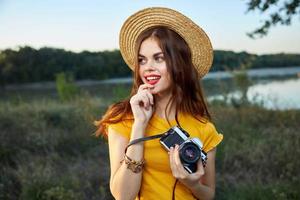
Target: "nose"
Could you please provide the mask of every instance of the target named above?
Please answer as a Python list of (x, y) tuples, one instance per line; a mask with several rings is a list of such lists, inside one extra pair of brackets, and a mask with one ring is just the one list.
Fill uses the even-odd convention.
[(149, 60), (145, 66), (145, 70), (148, 71), (155, 71), (156, 70), (155, 66), (155, 62), (152, 58), (151, 60)]

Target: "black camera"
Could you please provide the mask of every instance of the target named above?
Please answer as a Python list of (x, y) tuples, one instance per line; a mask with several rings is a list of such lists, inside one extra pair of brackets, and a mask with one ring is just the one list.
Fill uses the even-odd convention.
[(197, 138), (189, 138), (189, 134), (181, 128), (177, 126), (175, 126), (170, 129), (160, 138), (160, 142), (168, 152), (172, 146), (173, 148), (177, 143), (179, 146), (179, 155), (184, 168), (190, 173), (193, 173), (197, 171), (197, 163), (200, 158), (204, 166), (205, 166), (207, 158), (207, 154), (202, 150), (202, 142)]

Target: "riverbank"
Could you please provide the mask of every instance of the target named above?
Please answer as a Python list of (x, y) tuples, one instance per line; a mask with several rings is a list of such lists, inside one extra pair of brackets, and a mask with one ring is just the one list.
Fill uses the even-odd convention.
[[(109, 190), (109, 172), (108, 149), (106, 141), (100, 138), (96, 138), (92, 135), (95, 130), (92, 122), (101, 116), (109, 103), (100, 98), (81, 97), (65, 103), (56, 100), (46, 99), (32, 102), (10, 101), (0, 103), (0, 167), (0, 199), (48, 200), (52, 199), (77, 200), (75, 199), (97, 200), (112, 199)], [(217, 151), (217, 199), (271, 199), (300, 199), (300, 193), (298, 189), (299, 181), (300, 151), (298, 147), (300, 139), (299, 131), (300, 111), (296, 110), (282, 111), (273, 111), (251, 106), (235, 108), (230, 106), (210, 105), (214, 121), (219, 132), (224, 133), (224, 139)]]
[[(300, 72), (300, 66), (290, 66), (292, 67), (271, 68), (251, 69), (244, 71), (249, 78), (259, 78), (280, 77), (289, 76), (298, 77)], [(54, 81), (50, 81), (46, 82), (31, 83), (17, 84), (12, 84), (6, 85), (1, 89), (6, 90), (32, 90), (51, 89), (55, 89), (56, 85)], [(79, 80), (74, 83), (79, 87), (87, 87), (105, 84), (132, 84), (132, 77), (124, 77), (122, 78), (115, 78), (103, 80)], [(216, 72), (209, 72), (202, 80), (216, 80), (233, 78), (234, 73), (239, 73), (239, 71), (229, 72), (221, 71)]]

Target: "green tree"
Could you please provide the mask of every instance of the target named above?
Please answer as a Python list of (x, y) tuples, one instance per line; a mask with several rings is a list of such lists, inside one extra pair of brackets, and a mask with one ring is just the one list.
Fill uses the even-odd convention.
[[(67, 73), (72, 73), (75, 80), (87, 80), (85, 79), (101, 80), (110, 78), (129, 77), (132, 73), (123, 60), (119, 50), (96, 52), (92, 52), (84, 51), (80, 53), (76, 53), (59, 49), (46, 47), (38, 49), (39, 50), (26, 46), (16, 50), (8, 49), (0, 51), (0, 86), (4, 86), (7, 84), (18, 84), (34, 82), (51, 81), (55, 81), (56, 75), (62, 72)], [(232, 71), (242, 69), (269, 67), (274, 67), (300, 66), (300, 58), (299, 54), (280, 54), (262, 55), (250, 54), (246, 52), (241, 52), (237, 53), (232, 51), (226, 51), (214, 50), (214, 62), (212, 67), (212, 71)]]
[(247, 33), (248, 36), (252, 38), (260, 38), (267, 35), (270, 28), (278, 24), (283, 25), (290, 25), (292, 21), (292, 19), (298, 15), (299, 17), (300, 15), (300, 0), (281, 0), (283, 1), (275, 0), (248, 0), (247, 4), (248, 8), (247, 7), (247, 12), (254, 11), (259, 11), (262, 13), (268, 13), (268, 18), (262, 21), (262, 25), (256, 29), (249, 33)]
[(73, 77), (71, 74), (60, 73), (56, 75), (56, 86), (59, 97), (61, 101), (69, 101), (71, 100), (78, 95), (79, 91), (78, 87), (75, 85)]

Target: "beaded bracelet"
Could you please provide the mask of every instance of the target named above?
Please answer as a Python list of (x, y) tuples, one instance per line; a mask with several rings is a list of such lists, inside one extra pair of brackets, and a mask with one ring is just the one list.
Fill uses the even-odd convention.
[(145, 160), (143, 159), (140, 161), (136, 161), (132, 159), (125, 154), (124, 156), (124, 160), (122, 160), (121, 163), (124, 161), (127, 166), (127, 168), (131, 170), (132, 172), (137, 173), (141, 172), (145, 163)]

